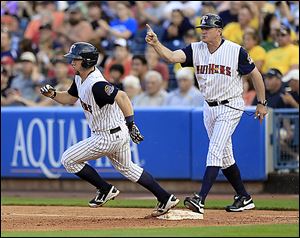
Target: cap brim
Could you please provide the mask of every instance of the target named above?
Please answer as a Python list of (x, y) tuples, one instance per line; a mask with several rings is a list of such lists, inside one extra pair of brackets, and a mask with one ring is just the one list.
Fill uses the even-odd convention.
[(77, 56), (71, 53), (68, 53), (64, 55), (65, 58), (69, 58), (78, 59), (82, 59), (82, 57), (81, 56)]
[(66, 58), (67, 58), (67, 63), (70, 64), (71, 63), (73, 59), (77, 59), (80, 60), (83, 58), (79, 56), (77, 56), (71, 53), (68, 53), (63, 56)]
[(195, 27), (197, 28), (209, 29), (214, 28), (220, 28), (221, 30), (221, 27), (215, 26), (200, 26), (202, 25)]

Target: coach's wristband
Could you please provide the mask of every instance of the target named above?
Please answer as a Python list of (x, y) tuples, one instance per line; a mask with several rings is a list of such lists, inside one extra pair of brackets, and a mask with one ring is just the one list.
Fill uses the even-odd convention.
[(125, 117), (126, 123), (129, 124), (133, 122), (134, 120), (134, 115), (129, 116)]
[(131, 129), (134, 122), (134, 115), (129, 116), (125, 117), (126, 122), (126, 126), (127, 125), (129, 129)]

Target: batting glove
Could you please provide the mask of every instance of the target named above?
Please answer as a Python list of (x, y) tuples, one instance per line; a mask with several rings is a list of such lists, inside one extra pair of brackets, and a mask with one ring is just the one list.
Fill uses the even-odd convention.
[(50, 97), (52, 100), (56, 95), (56, 89), (51, 86), (51, 85), (48, 84), (46, 85), (40, 89), (41, 94), (42, 94), (47, 97)]
[(132, 115), (125, 117), (127, 128), (128, 126), (130, 136), (133, 142), (137, 144), (139, 144), (142, 140), (143, 142), (144, 138), (141, 134), (137, 126), (135, 125), (134, 120), (134, 116)]
[(129, 133), (131, 138), (134, 143), (138, 144), (142, 141), (144, 140), (144, 136), (142, 135), (141, 134), (138, 128), (133, 121), (131, 124), (127, 124), (127, 125), (129, 129)]

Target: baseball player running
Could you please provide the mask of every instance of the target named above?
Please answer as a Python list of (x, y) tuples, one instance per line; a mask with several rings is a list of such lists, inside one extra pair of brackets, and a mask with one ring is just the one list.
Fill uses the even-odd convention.
[(150, 191), (156, 196), (158, 201), (157, 205), (153, 211), (151, 216), (159, 216), (166, 213), (178, 204), (179, 200), (173, 195), (164, 190), (150, 174), (136, 164), (131, 161), (130, 136), (132, 141), (138, 144), (143, 141), (143, 137), (134, 122), (134, 115), (132, 105), (126, 93), (118, 89), (106, 81), (100, 71), (95, 67), (99, 55), (96, 48), (91, 44), (83, 42), (77, 42), (72, 45), (69, 52), (65, 56), (77, 73), (69, 90), (60, 92), (48, 85), (41, 88), (41, 93), (45, 96), (49, 97), (62, 104), (73, 104), (79, 99), (83, 108), (86, 119), (91, 130), (91, 137), (73, 145), (64, 152), (61, 159), (63, 165), (69, 173), (73, 173), (82, 179), (97, 187), (97, 194), (89, 203), (89, 207), (98, 207), (103, 205), (108, 201), (114, 199), (119, 193), (118, 189), (104, 180), (87, 162), (105, 156), (109, 158), (113, 166), (128, 179), (141, 185)]
[(234, 212), (253, 209), (255, 206), (251, 197), (247, 192), (242, 182), (239, 169), (235, 161), (233, 156), (231, 136), (239, 122), (244, 109), (244, 102), (242, 96), (243, 89), (241, 75), (250, 75), (254, 84), (258, 100), (255, 115), (262, 121), (267, 113), (264, 84), (261, 75), (245, 50), (239, 45), (222, 38), (222, 29), (223, 25), (222, 20), (218, 15), (212, 14), (205, 14), (201, 20), (201, 25), (196, 27), (202, 29), (202, 41), (193, 43), (180, 50), (172, 51), (162, 45), (149, 25), (147, 34), (145, 38), (146, 42), (153, 47), (162, 58), (171, 63), (180, 63), (184, 67), (194, 67), (196, 77), (201, 91), (205, 99), (203, 111), (204, 123), (210, 140), (208, 153), (206, 163), (206, 168), (200, 192), (191, 197), (186, 197), (184, 203), (187, 208), (195, 212), (204, 214), (204, 206), (205, 200), (217, 176), (220, 169), (236, 191), (233, 204), (226, 207), (226, 211), (230, 212)]

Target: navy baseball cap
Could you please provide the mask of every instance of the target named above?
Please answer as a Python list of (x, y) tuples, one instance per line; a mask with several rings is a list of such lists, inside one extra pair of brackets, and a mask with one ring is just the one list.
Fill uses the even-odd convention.
[(280, 79), (282, 78), (282, 73), (280, 72), (281, 71), (275, 68), (270, 68), (272, 69), (269, 69), (267, 73), (266, 72), (265, 77), (276, 77)]

